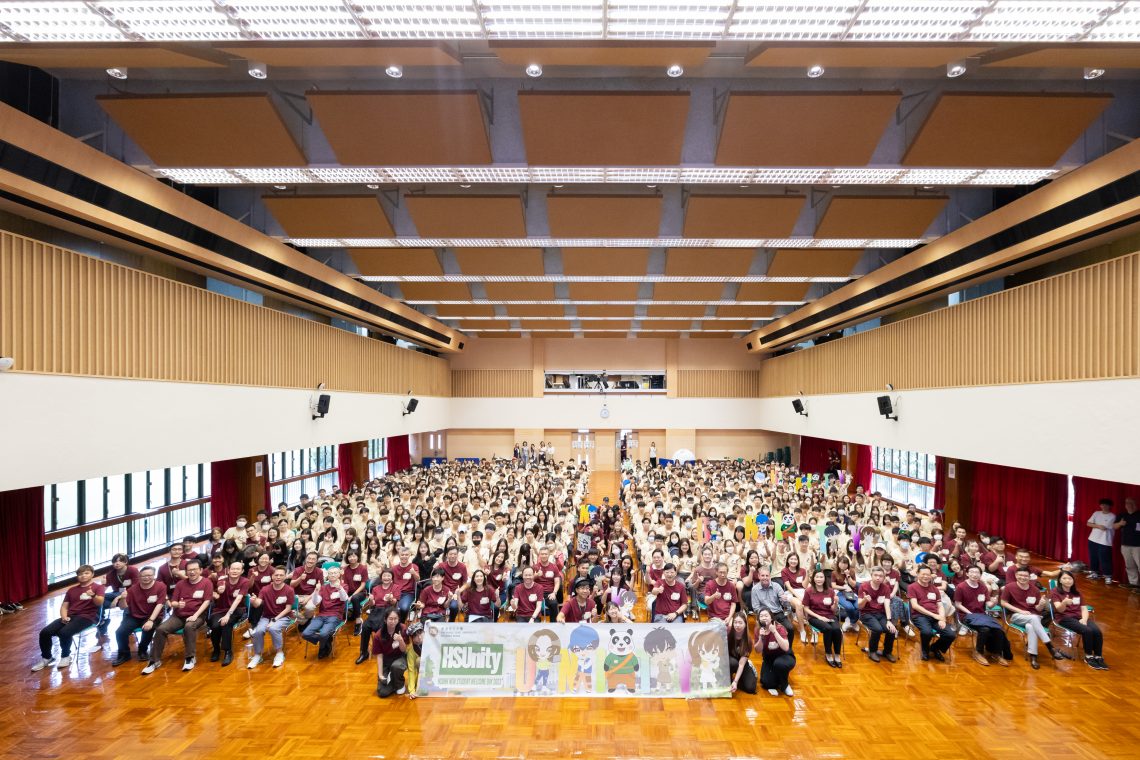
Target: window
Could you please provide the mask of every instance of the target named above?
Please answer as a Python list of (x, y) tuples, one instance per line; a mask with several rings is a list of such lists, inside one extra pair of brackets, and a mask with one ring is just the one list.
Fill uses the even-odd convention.
[(274, 507), (282, 501), (292, 504), (298, 503), (302, 494), (315, 496), (321, 488), (331, 491), (337, 483), (337, 446), (324, 446), (304, 449), (270, 453), (270, 500)]
[(202, 535), (210, 528), (209, 464), (194, 464), (55, 484), (45, 487), (44, 522), (48, 583), (54, 583), (72, 577), (80, 564), (90, 564), (98, 568), (109, 564), (113, 554), (121, 552), (134, 556), (162, 549), (173, 541), (186, 535)]
[(884, 498), (902, 505), (913, 504), (919, 509), (930, 512), (934, 509), (934, 483), (936, 476), (936, 456), (923, 453), (874, 446), (871, 490), (881, 493)]
[(388, 467), (386, 449), (386, 438), (377, 438), (368, 440), (367, 447), (368, 473), (370, 479), (376, 479), (385, 476), (388, 472)]

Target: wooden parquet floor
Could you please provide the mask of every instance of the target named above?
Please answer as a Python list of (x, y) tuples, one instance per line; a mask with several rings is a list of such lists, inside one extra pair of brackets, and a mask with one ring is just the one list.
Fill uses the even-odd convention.
[[(897, 665), (871, 663), (856, 651), (853, 632), (846, 637), (844, 670), (828, 669), (819, 653), (796, 642), (798, 665), (792, 676), (795, 698), (741, 695), (723, 700), (437, 699), (375, 698), (375, 665), (353, 666), (357, 643), (346, 626), (332, 660), (302, 659), (303, 642), (289, 634), (285, 667), (246, 671), (247, 649), (225, 671), (203, 657), (193, 673), (180, 672), (181, 642), (171, 641), (165, 667), (144, 678), (137, 663), (112, 670), (113, 644), (101, 639), (99, 651), (80, 655), (68, 671), (28, 672), (36, 657), (35, 633), (58, 609), (60, 594), (30, 604), (19, 614), (0, 616), (0, 663), (7, 692), (0, 706), (0, 756), (8, 758), (364, 758), (748, 758), (753, 757), (914, 758), (1135, 758), (1140, 752), (1138, 658), (1132, 638), (1140, 621), (1140, 595), (1086, 581), (1083, 594), (1094, 606), (1106, 636), (1105, 657), (1113, 670), (1099, 673), (1078, 662), (1051, 663), (1045, 656), (1041, 671), (1033, 671), (1019, 654), (1012, 668), (980, 667), (969, 658), (965, 640), (956, 645), (949, 665), (920, 662), (917, 646), (904, 645)], [(615, 495), (613, 475), (592, 474), (593, 496)]]

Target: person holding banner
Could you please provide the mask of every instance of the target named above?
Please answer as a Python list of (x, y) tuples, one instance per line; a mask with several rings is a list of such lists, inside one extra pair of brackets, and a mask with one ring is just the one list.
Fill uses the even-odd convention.
[(557, 622), (566, 623), (593, 622), (597, 611), (596, 603), (591, 596), (592, 585), (589, 579), (580, 577), (573, 584), (573, 596), (565, 602), (557, 616)]
[(791, 641), (785, 628), (781, 625), (773, 623), (771, 613), (765, 609), (761, 609), (757, 616), (758, 629), (757, 646), (762, 656), (762, 665), (760, 673), (760, 686), (773, 696), (778, 696), (781, 692), (790, 697), (795, 695), (789, 681), (789, 674), (795, 668), (796, 660), (791, 648)]

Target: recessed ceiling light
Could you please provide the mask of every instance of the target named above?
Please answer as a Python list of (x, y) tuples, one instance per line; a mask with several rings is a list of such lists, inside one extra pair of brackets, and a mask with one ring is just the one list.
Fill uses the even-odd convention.
[(276, 184), (272, 187), (277, 190), (283, 190), (287, 189), (287, 186), (282, 184)]
[(807, 76), (810, 78), (818, 78), (822, 76), (825, 72), (824, 66), (819, 65), (814, 65), (809, 67), (807, 71)]
[(1102, 68), (1085, 67), (1083, 74), (1083, 79), (1090, 80), (1096, 79), (1102, 76), (1106, 73), (1106, 70)]
[(470, 188), (471, 186), (471, 184), (461, 184), (460, 187), (463, 188)]
[(923, 185), (923, 190), (933, 190), (934, 188), (934, 186), (930, 185), (925, 185), (924, 187)]
[(367, 184), (365, 188), (373, 190), (379, 189), (380, 185), (378, 184)]
[(956, 78), (965, 74), (967, 70), (965, 64), (958, 62), (947, 63), (946, 75), (950, 78)]
[(684, 73), (683, 67), (677, 64), (675, 64), (668, 67), (666, 71), (667, 75), (671, 78), (676, 78), (681, 77)]
[(106, 68), (106, 73), (110, 76), (117, 79), (124, 80), (128, 78), (128, 67), (112, 67), (107, 69)]
[(652, 189), (654, 189), (658, 186), (655, 184), (647, 184), (646, 187)]
[(385, 70), (386, 75), (392, 78), (397, 79), (403, 77), (403, 70), (401, 66), (397, 65), (389, 65)]
[(525, 71), (528, 76), (534, 78), (542, 77), (543, 71), (542, 67), (537, 63), (531, 63), (526, 67)]
[(248, 65), (248, 74), (255, 79), (266, 79), (268, 68), (266, 64), (262, 62), (250, 61)]

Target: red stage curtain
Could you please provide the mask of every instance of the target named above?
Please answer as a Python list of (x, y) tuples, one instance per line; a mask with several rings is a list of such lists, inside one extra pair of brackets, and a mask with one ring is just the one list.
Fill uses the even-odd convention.
[(343, 443), (338, 446), (337, 460), (338, 464), (338, 475), (339, 485), (342, 491), (346, 493), (350, 491), (356, 480), (353, 451), (353, 445), (349, 443)]
[[(1099, 501), (1103, 498), (1113, 499), (1113, 512), (1119, 516), (1124, 514), (1124, 499), (1132, 498), (1140, 502), (1140, 485), (1127, 484), (1082, 477), (1074, 477), (1074, 502), (1072, 559), (1088, 563), (1088, 537), (1090, 530), (1086, 525), (1089, 517), (1099, 509)], [(1113, 573), (1116, 578), (1126, 581), (1126, 575), (1120, 551), (1120, 530), (1114, 532), (1113, 565)]]
[(1067, 554), (1067, 515), (1068, 483), (1065, 475), (977, 462), (974, 467), (974, 479), (972, 495), (973, 511), (973, 529), (1001, 536), (1011, 544), (1054, 559), (1064, 559)]
[(0, 523), (3, 527), (4, 545), (0, 555), (0, 601), (22, 602), (47, 593), (46, 554), (43, 525), (44, 505), (44, 486), (0, 492)]
[(801, 436), (799, 456), (799, 467), (801, 472), (821, 474), (828, 470), (829, 451), (833, 450), (840, 455), (842, 451), (842, 443), (838, 441), (816, 438), (808, 436)]
[(225, 530), (235, 525), (238, 514), (242, 511), (240, 502), (238, 482), (239, 478), (238, 471), (239, 460), (233, 459), (211, 463), (211, 520), (214, 526), (218, 526)]
[(411, 465), (409, 443), (408, 435), (404, 435), (389, 437), (387, 443), (388, 469), (389, 473), (395, 473), (408, 469)]
[(871, 446), (867, 445), (859, 445), (857, 451), (857, 457), (856, 470), (853, 474), (855, 485), (863, 487), (866, 493), (871, 493), (871, 488), (873, 461), (873, 451)]
[(947, 469), (947, 460), (942, 457), (936, 457), (936, 473), (934, 493), (934, 509), (939, 512), (945, 512)]

